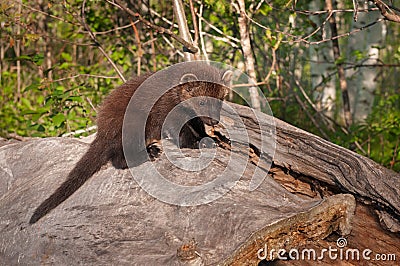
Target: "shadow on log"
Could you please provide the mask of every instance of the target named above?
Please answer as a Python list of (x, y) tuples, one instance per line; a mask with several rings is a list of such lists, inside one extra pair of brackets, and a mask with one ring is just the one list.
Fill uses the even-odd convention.
[[(368, 159), (263, 114), (258, 114), (258, 121), (265, 124), (263, 128), (276, 129), (276, 148), (273, 164), (289, 172), (295, 172), (323, 182), (349, 194), (340, 194), (327, 197), (313, 197), (292, 193), (267, 174), (271, 154), (263, 154), (264, 147), (274, 147), (274, 143), (262, 139), (254, 114), (249, 108), (231, 104), (234, 108), (225, 111), (225, 128), (217, 128), (215, 133), (223, 137), (227, 128), (236, 125), (229, 112), (235, 110), (243, 120), (248, 132), (250, 145), (245, 141), (238, 146), (243, 148), (232, 161), (230, 149), (217, 148), (215, 157), (208, 166), (200, 171), (186, 171), (172, 164), (164, 153), (158, 161), (145, 163), (129, 170), (116, 170), (109, 164), (96, 174), (72, 196), (37, 223), (31, 226), (27, 223), (35, 208), (62, 183), (67, 174), (87, 148), (87, 144), (74, 139), (51, 138), (6, 145), (0, 148), (0, 264), (36, 265), (41, 264), (68, 265), (86, 264), (93, 265), (212, 265), (216, 264), (235, 265), (256, 265), (262, 257), (263, 248), (288, 250), (326, 237), (335, 232), (339, 235), (346, 235), (350, 233), (355, 204), (354, 195), (364, 201), (375, 203), (385, 217), (388, 227), (396, 229), (399, 215), (399, 175), (381, 167)], [(227, 193), (212, 202), (196, 206), (178, 206), (165, 203), (147, 194), (132, 177), (136, 175), (154, 175), (154, 169), (172, 182), (184, 185), (196, 186), (213, 180), (230, 165), (232, 172), (244, 166), (238, 164), (243, 161), (249, 161), (242, 176)], [(257, 169), (264, 171), (265, 178), (254, 191), (249, 190), (253, 174)], [(199, 157), (199, 150), (184, 150), (183, 153), (169, 154), (174, 157)], [(174, 150), (172, 144), (165, 142), (166, 149)]]

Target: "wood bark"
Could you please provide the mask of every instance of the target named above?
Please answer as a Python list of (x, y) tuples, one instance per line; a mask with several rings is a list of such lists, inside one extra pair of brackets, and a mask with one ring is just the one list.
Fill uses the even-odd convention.
[[(368, 116), (371, 113), (378, 83), (378, 78), (379, 70), (375, 67), (359, 67), (346, 70), (346, 74), (349, 96), (352, 117), (355, 123), (363, 122)], [(359, 64), (361, 61), (361, 65), (377, 65), (380, 61), (379, 50), (384, 44), (385, 37), (387, 31), (385, 23), (381, 23), (369, 28), (354, 35), (349, 36), (347, 52), (347, 59), (355, 64)], [(362, 12), (357, 15), (358, 19), (357, 21), (353, 21), (351, 30), (358, 29), (373, 22), (378, 20), (381, 15), (379, 11), (372, 11), (367, 13)], [(367, 56), (361, 60), (355, 56), (354, 57), (355, 52), (362, 53)], [(369, 4), (366, 1), (362, 6), (362, 8), (367, 9)]]
[[(322, 112), (331, 119), (334, 119), (335, 112), (336, 90), (336, 76), (326, 77), (327, 73), (331, 72), (332, 63), (325, 63), (334, 61), (333, 56), (332, 44), (328, 42), (326, 43), (322, 43), (318, 45), (310, 45), (309, 49), (311, 58), (310, 67), (314, 98), (318, 111)], [(310, 10), (315, 11), (322, 10), (324, 0), (319, 0), (317, 1), (310, 1)], [(323, 32), (322, 40), (331, 38), (331, 33), (329, 25), (324, 25), (322, 32)], [(321, 25), (324, 21), (322, 17), (316, 16), (310, 16), (310, 20), (312, 21), (317, 25)]]
[[(238, 22), (240, 34), (240, 40), (247, 73), (251, 79), (249, 83), (253, 84), (257, 81), (255, 67), (255, 61), (251, 45), (249, 28), (247, 14), (246, 16), (245, 0), (238, 0), (236, 5), (238, 14), (239, 12)], [(260, 98), (258, 92), (257, 87), (252, 85), (249, 89), (251, 103), (251, 107), (257, 110), (261, 110)]]
[[(182, 2), (181, 0), (173, 0), (173, 6), (174, 14), (176, 18), (179, 29), (179, 32), (182, 39), (189, 43), (193, 44), (193, 43), (187, 23), (187, 21)], [(185, 61), (191, 61), (194, 59), (194, 55), (190, 53), (187, 51), (184, 52), (185, 57)], [(192, 19), (195, 20), (195, 18)]]
[[(400, 211), (400, 174), (383, 167), (370, 159), (344, 148), (329, 142), (308, 132), (301, 130), (273, 117), (266, 118), (266, 114), (262, 114), (232, 103), (233, 109), (225, 108), (225, 116), (233, 118), (239, 113), (248, 129), (250, 139), (255, 147), (272, 147), (276, 140), (276, 149), (273, 158), (273, 163), (289, 170), (315, 179), (337, 188), (344, 192), (349, 192), (367, 203), (373, 203), (383, 211), (380, 215), (383, 223), (394, 231), (399, 231)], [(262, 139), (262, 134), (259, 133), (260, 127), (275, 133), (276, 138)]]
[[(351, 194), (340, 194), (329, 197), (318, 197), (295, 194), (286, 189), (267, 174), (269, 162), (279, 166), (287, 172), (302, 174), (336, 188), (337, 192), (346, 191), (367, 202), (373, 202), (394, 221), (399, 220), (399, 175), (378, 165), (370, 160), (276, 119), (243, 106), (231, 104), (224, 107), (221, 125), (213, 133), (224, 140), (211, 163), (201, 171), (186, 171), (172, 164), (165, 154), (154, 162), (146, 162), (129, 170), (116, 170), (110, 165), (106, 166), (67, 200), (33, 226), (27, 225), (34, 208), (62, 183), (68, 172), (89, 146), (74, 139), (60, 138), (42, 139), (6, 145), (0, 148), (0, 263), (8, 265), (20, 264), (95, 265), (177, 265), (254, 265), (260, 261), (256, 253), (267, 244), (270, 249), (291, 249), (327, 237), (333, 232), (343, 235), (350, 233), (355, 205), (354, 198)], [(157, 171), (174, 183), (193, 186), (210, 182), (216, 178), (232, 163), (230, 173), (234, 173), (243, 166), (238, 163), (249, 160), (242, 177), (231, 190), (213, 202), (197, 206), (187, 207), (167, 204), (147, 194), (132, 177), (139, 175), (152, 176)], [(249, 139), (236, 139), (240, 151), (229, 150), (236, 144), (227, 142), (223, 136), (235, 129), (240, 121), (245, 125)], [(254, 191), (248, 191), (252, 176), (257, 169), (265, 173), (265, 178)], [(198, 158), (199, 150), (184, 149), (182, 154), (178, 152), (172, 154), (172, 158)], [(167, 141), (165, 147), (174, 150), (174, 146)]]
[[(335, 59), (337, 67), (339, 82), (340, 87), (342, 96), (344, 116), (346, 127), (352, 126), (352, 119), (350, 107), (350, 102), (349, 98), (346, 78), (344, 68), (342, 63), (338, 62), (341, 58), (341, 54), (338, 39), (332, 39), (334, 59)], [(329, 22), (331, 29), (332, 37), (338, 36), (336, 21), (336, 15), (333, 13), (329, 20)], [(332, 0), (326, 0), (326, 6), (327, 10), (333, 10), (335, 9), (333, 5)]]

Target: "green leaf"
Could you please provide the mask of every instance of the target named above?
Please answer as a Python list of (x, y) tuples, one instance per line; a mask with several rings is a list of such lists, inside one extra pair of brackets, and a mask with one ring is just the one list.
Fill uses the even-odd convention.
[(32, 109), (32, 108), (31, 104), (29, 100), (25, 98), (22, 98), (20, 99), (22, 104), (26, 107), (30, 109)]
[(66, 119), (64, 114), (60, 113), (56, 114), (56, 115), (52, 117), (52, 120), (55, 126), (58, 127), (64, 122), (65, 122)]
[(39, 90), (39, 86), (42, 85), (38, 82), (33, 82), (33, 83), (26, 87), (24, 87), (26, 88), (22, 91), (25, 92), (32, 90)]
[(32, 58), (32, 62), (39, 66), (41, 66), (44, 60), (44, 55), (42, 54), (35, 54)]
[(62, 54), (61, 52), (61, 56), (65, 61), (70, 62), (72, 61), (72, 56), (68, 53), (63, 52)]
[(72, 101), (79, 102), (83, 102), (82, 97), (78, 96), (71, 96), (67, 98), (66, 101)]

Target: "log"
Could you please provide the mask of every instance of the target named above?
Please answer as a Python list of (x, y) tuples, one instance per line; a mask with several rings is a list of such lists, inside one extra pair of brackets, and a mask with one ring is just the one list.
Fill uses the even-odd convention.
[[(400, 174), (382, 166), (370, 159), (325, 140), (273, 117), (253, 110), (240, 105), (230, 103), (230, 108), (224, 108), (224, 117), (230, 121), (236, 121), (239, 113), (249, 133), (250, 144), (260, 150), (262, 146), (270, 153), (276, 142), (273, 163), (295, 173), (301, 174), (335, 187), (344, 193), (350, 193), (366, 203), (373, 203), (378, 211), (382, 224), (389, 230), (393, 232), (400, 232)], [(226, 130), (219, 126), (219, 131), (226, 135)], [(271, 136), (272, 131), (274, 138), (264, 136)], [(268, 154), (261, 156), (268, 157)]]
[[(301, 173), (341, 189), (365, 200), (374, 201), (396, 220), (398, 199), (390, 195), (399, 189), (393, 184), (387, 198), (381, 186), (363, 187), (357, 184), (374, 184), (387, 173), (398, 182), (398, 175), (382, 168), (369, 175), (367, 181), (352, 179), (367, 176), (366, 170), (377, 165), (369, 160), (261, 113), (254, 113), (250, 108), (233, 105), (223, 116), (224, 127), (216, 128), (213, 136), (222, 140), (218, 149), (203, 149), (214, 156), (206, 168), (199, 171), (189, 171), (170, 163), (187, 158), (198, 158), (204, 151), (186, 149), (179, 153), (171, 142), (165, 141), (165, 153), (155, 162), (149, 161), (131, 169), (117, 170), (109, 164), (104, 167), (67, 200), (34, 225), (27, 224), (36, 207), (63, 182), (69, 171), (86, 150), (89, 145), (76, 139), (58, 138), (49, 138), (11, 144), (0, 147), (0, 260), (0, 264), (53, 264), (58, 265), (93, 264), (108, 265), (112, 264), (135, 265), (175, 264), (190, 265), (254, 265), (260, 261), (259, 252), (265, 245), (272, 249), (299, 247), (308, 241), (322, 239), (334, 232), (340, 235), (346, 235), (350, 233), (355, 204), (354, 196), (347, 194), (339, 194), (327, 197), (312, 197), (291, 193), (269, 175), (271, 163), (289, 172)], [(137, 180), (137, 176), (150, 177), (159, 173), (173, 183), (189, 186), (200, 186), (220, 179), (220, 174), (227, 169), (234, 179), (221, 179), (227, 182), (217, 183), (210, 194), (196, 194), (198, 198), (186, 198), (182, 201), (189, 206), (179, 206), (162, 201), (148, 194)], [(249, 139), (241, 139), (241, 134), (233, 134), (232, 143), (226, 137), (228, 128), (233, 132), (236, 128), (236, 117), (229, 114), (235, 109), (244, 123)], [(220, 196), (204, 204), (193, 206), (197, 199), (205, 200), (214, 195)], [(239, 169), (244, 169), (238, 181), (234, 178)], [(341, 148), (346, 158), (329, 156), (340, 156)], [(359, 168), (347, 168), (354, 165), (355, 159)], [(351, 189), (352, 181), (357, 186)]]

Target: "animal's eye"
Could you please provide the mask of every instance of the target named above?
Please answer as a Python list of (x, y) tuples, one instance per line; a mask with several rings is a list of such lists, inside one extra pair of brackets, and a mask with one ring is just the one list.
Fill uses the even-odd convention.
[(200, 101), (199, 105), (200, 103), (200, 106), (204, 106), (205, 105), (205, 101)]

